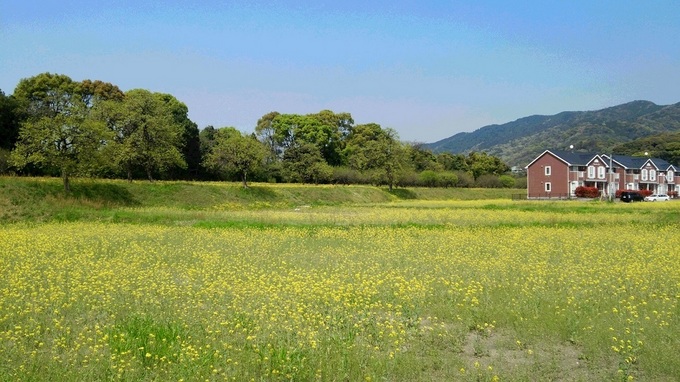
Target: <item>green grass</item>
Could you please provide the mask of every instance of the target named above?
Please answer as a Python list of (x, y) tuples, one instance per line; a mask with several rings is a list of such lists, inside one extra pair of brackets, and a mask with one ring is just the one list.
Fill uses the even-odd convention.
[[(76, 221), (81, 220), (134, 221), (135, 209), (155, 208), (188, 211), (283, 209), (312, 206), (366, 205), (404, 200), (462, 200), (508, 198), (519, 190), (453, 189), (396, 189), (391, 193), (385, 188), (366, 186), (353, 186), (253, 184), (245, 190), (239, 183), (195, 182), (169, 182), (157, 181), (153, 183), (139, 181), (131, 183), (118, 180), (103, 180), (73, 179), (71, 185), (72, 193), (64, 193), (60, 178), (34, 178), (0, 177), (0, 224), (24, 221)], [(154, 217), (142, 213), (138, 218), (143, 222), (162, 222), (169, 220), (161, 216)]]
[(237, 184), (172, 182), (73, 181), (73, 193), (65, 196), (58, 179), (0, 178), (0, 301), (0, 380), (305, 380), (423, 380), (434, 381), (549, 380), (582, 381), (674, 380), (680, 372), (677, 356), (680, 319), (679, 236), (680, 203), (609, 203), (594, 201), (511, 201), (509, 195), (517, 190), (421, 189), (388, 189), (374, 187), (279, 185), (257, 184), (246, 190)]

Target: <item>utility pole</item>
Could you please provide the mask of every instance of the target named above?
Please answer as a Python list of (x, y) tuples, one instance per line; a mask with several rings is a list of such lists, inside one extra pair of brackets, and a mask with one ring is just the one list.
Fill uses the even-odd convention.
[(613, 201), (613, 193), (615, 193), (615, 189), (613, 192), (613, 183), (612, 179), (613, 171), (613, 153), (610, 152), (609, 161), (609, 201)]

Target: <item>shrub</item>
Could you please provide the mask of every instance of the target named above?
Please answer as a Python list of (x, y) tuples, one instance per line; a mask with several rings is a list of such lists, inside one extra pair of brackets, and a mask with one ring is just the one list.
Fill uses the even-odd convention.
[(410, 170), (406, 170), (401, 172), (398, 177), (396, 181), (396, 185), (400, 187), (417, 187), (421, 185), (421, 181), (419, 175), (414, 171)]
[(575, 189), (575, 193), (576, 197), (591, 198), (595, 198), (599, 196), (600, 195), (600, 191), (595, 187), (590, 187), (580, 186)]
[(462, 171), (456, 171), (455, 173), (458, 179), (456, 186), (465, 188), (474, 186), (474, 179), (470, 173)]
[(490, 174), (485, 174), (479, 176), (475, 182), (477, 187), (486, 188), (503, 188), (504, 186), (500, 180), (498, 176)]
[(439, 176), (439, 185), (444, 188), (453, 187), (457, 184), (458, 180), (458, 176), (455, 173), (446, 171), (448, 172), (442, 172)]
[(515, 187), (515, 180), (512, 176), (508, 175), (501, 175), (499, 178), (500, 183), (502, 184), (504, 188), (511, 188)]
[(527, 180), (526, 176), (522, 176), (522, 177), (515, 178), (515, 183), (514, 188), (522, 189), (526, 189), (527, 187)]
[(639, 190), (638, 192), (644, 197), (652, 195), (654, 193), (650, 190)]
[(363, 174), (357, 170), (347, 167), (333, 167), (332, 183), (337, 184), (342, 184), (346, 185), (353, 184), (370, 184), (371, 180), (369, 176)]
[(421, 172), (419, 176), (421, 184), (427, 187), (435, 187), (437, 184), (439, 180), (439, 176), (435, 171), (431, 170), (426, 170)]
[(669, 191), (668, 193), (669, 197), (673, 198), (677, 198), (678, 196), (678, 192), (674, 191)]

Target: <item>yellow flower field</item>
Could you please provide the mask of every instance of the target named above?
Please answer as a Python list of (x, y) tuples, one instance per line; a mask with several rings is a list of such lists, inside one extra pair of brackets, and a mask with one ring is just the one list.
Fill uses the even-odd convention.
[[(678, 210), (673, 202), (663, 209), (657, 205), (620, 206), (563, 204), (556, 207), (473, 202), (414, 203), (373, 206), (230, 211), (230, 221), (255, 224), (216, 228), (85, 222), (1, 226), (0, 235), (0, 380), (323, 380), (671, 380), (678, 376), (680, 273), (680, 225), (668, 221), (668, 208)], [(203, 220), (226, 219), (227, 212), (202, 211)]]

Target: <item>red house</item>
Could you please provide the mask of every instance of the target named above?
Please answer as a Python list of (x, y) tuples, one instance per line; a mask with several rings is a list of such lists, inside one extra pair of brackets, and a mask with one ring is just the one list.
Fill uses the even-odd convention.
[(612, 195), (618, 190), (649, 190), (655, 193), (667, 193), (680, 191), (680, 173), (676, 167), (662, 159), (616, 155), (611, 156), (593, 153), (588, 153), (554, 150), (546, 150), (526, 166), (527, 172), (527, 198), (536, 199), (544, 198), (549, 199), (558, 198), (562, 199), (574, 197), (576, 188), (580, 186), (595, 187), (605, 196)]

